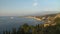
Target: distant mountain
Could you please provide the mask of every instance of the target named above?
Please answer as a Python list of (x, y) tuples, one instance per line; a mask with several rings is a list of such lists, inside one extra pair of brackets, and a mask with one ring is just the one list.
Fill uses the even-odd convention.
[(44, 11), (40, 12), (28, 15), (26, 16), (41, 16), (53, 14), (57, 14), (60, 13), (60, 12), (54, 11)]

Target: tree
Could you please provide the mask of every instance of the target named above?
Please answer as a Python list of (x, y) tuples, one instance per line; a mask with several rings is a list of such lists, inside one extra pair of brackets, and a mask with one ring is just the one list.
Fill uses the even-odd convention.
[(12, 30), (12, 34), (17, 34), (16, 29), (17, 28), (13, 28)]

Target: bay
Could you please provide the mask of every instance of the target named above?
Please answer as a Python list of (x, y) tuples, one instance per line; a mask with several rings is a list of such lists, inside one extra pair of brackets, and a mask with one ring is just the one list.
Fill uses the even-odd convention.
[[(0, 16), (0, 34), (2, 34), (3, 30), (11, 30), (13, 28), (17, 28), (17, 29), (22, 25), (26, 23), (29, 25), (33, 25), (34, 26), (38, 24), (43, 24), (44, 22), (36, 20), (37, 19), (29, 18), (21, 17), (15, 16)], [(12, 17), (12, 19), (10, 18)]]

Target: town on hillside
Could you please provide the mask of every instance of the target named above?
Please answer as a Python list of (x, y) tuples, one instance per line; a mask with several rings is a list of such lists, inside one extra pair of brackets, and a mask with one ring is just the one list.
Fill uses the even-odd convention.
[(60, 13), (57, 14), (52, 14), (41, 16), (28, 16), (28, 18), (33, 18), (40, 21), (44, 21), (45, 23), (44, 22), (44, 27), (49, 26), (53, 26), (57, 24), (53, 21), (58, 17), (60, 18)]

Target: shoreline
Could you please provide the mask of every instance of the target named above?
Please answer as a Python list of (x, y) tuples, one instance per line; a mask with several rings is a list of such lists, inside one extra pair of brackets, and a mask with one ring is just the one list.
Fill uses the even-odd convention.
[(32, 18), (36, 20), (43, 21), (39, 18), (33, 17), (29, 16), (31, 17), (25, 17), (28, 18)]

